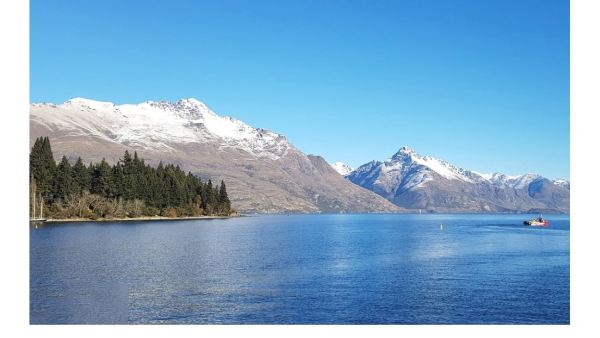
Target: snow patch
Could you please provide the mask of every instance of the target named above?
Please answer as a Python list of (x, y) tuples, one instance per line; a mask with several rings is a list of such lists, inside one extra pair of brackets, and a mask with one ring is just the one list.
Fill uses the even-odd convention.
[(567, 189), (570, 189), (570, 181), (566, 179), (562, 178), (560, 178), (552, 181), (555, 185), (563, 187)]
[(391, 163), (392, 168), (396, 164), (407, 165), (417, 164), (428, 168), (439, 175), (449, 180), (460, 180), (468, 182), (473, 182), (473, 181), (465, 170), (456, 167), (445, 161), (429, 156), (422, 156), (417, 154), (415, 150), (404, 145), (392, 158), (386, 161), (386, 163)]
[(342, 162), (336, 162), (334, 163), (330, 163), (330, 166), (340, 174), (340, 175), (345, 176), (349, 175), (353, 170), (353, 169), (344, 163)]

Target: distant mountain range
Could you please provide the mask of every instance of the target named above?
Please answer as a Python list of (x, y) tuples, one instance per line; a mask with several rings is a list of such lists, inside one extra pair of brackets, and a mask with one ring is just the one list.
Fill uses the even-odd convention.
[(404, 147), (385, 162), (373, 161), (353, 169), (341, 162), (329, 164), (320, 156), (304, 154), (280, 134), (250, 126), (236, 119), (216, 114), (200, 101), (193, 99), (184, 99), (173, 103), (162, 101), (119, 105), (76, 97), (61, 104), (35, 103), (30, 105), (30, 144), (39, 136), (50, 136), (55, 157), (68, 156), (73, 162), (79, 156), (85, 161), (99, 161), (103, 158), (110, 162), (116, 162), (125, 150), (136, 151), (152, 165), (162, 161), (178, 164), (185, 170), (200, 174), (204, 179), (225, 180), (233, 207), (239, 211), (249, 213), (323, 212), (405, 212), (410, 209), (438, 212), (569, 212), (570, 183), (566, 180), (550, 180), (535, 174), (512, 176), (501, 174), (481, 174), (456, 167), (443, 160), (417, 154), (414, 150)]
[(73, 161), (79, 156), (85, 161), (98, 161), (105, 157), (108, 162), (116, 162), (126, 149), (137, 152), (150, 163), (156, 165), (160, 160), (181, 165), (184, 170), (191, 171), (216, 182), (225, 179), (233, 208), (246, 213), (324, 212), (397, 212), (403, 210), (376, 194), (352, 183), (341, 176), (320, 156), (306, 155), (294, 146), (282, 135), (263, 129), (252, 127), (236, 119), (217, 115), (201, 102), (194, 99), (186, 99), (175, 102), (149, 102), (119, 105), (80, 98), (75, 98), (61, 104), (35, 103), (30, 106), (30, 144), (39, 136), (49, 136), (56, 159), (66, 154)]
[[(342, 174), (351, 182), (368, 189), (384, 197), (395, 204), (404, 208), (440, 212), (570, 212), (570, 181), (563, 179), (551, 180), (536, 174), (530, 174), (511, 176), (499, 173), (491, 174), (483, 174), (459, 168), (443, 160), (428, 156), (421, 156), (409, 147), (403, 147), (390, 158), (382, 162), (374, 161), (367, 163), (348, 173)], [(343, 163), (337, 163), (335, 169), (344, 167)]]

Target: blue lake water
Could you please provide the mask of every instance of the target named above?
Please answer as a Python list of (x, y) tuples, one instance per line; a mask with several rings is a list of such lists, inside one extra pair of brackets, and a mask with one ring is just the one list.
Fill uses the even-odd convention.
[(131, 323), (210, 324), (234, 323), (301, 324), (359, 323), (370, 324), (464, 324), (479, 323), (568, 324), (570, 320), (570, 287), (569, 216), (546, 215), (551, 222), (550, 228), (525, 227), (522, 222), (528, 215), (372, 215), (304, 215), (247, 217), (223, 220), (108, 223), (84, 223), (47, 225), (30, 231), (30, 323), (35, 324)]

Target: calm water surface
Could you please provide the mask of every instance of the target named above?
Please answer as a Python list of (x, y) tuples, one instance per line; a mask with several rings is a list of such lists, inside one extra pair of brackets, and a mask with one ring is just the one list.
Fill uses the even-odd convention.
[(396, 323), (400, 324), (471, 323), (539, 323), (568, 324), (570, 319), (569, 216), (548, 216), (552, 223), (549, 228), (523, 227), (524, 215), (299, 215), (249, 217), (221, 220), (109, 223), (87, 223), (47, 225), (30, 231), (30, 320), (32, 324), (93, 323), (281, 323)]

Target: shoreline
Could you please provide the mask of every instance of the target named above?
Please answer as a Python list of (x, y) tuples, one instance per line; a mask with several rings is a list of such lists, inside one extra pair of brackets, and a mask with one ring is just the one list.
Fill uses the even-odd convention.
[[(34, 221), (30, 219), (29, 222), (32, 224), (37, 223), (72, 223), (95, 222), (101, 223), (118, 222), (130, 222), (153, 221), (174, 221), (197, 220), (226, 219), (242, 217), (269, 216), (281, 216), (304, 215), (359, 215), (363, 214), (384, 215), (421, 215), (417, 212), (403, 212), (401, 213), (287, 213), (245, 214), (240, 214), (229, 216), (203, 216), (177, 217), (171, 218), (163, 216), (156, 216), (129, 218), (102, 218), (96, 219), (78, 218), (56, 219), (46, 219), (45, 221), (41, 222)], [(496, 213), (456, 212), (430, 212), (421, 214), (424, 216), (429, 215), (517, 215), (523, 215), (538, 214), (536, 213), (528, 213), (524, 212), (520, 213), (508, 213), (500, 212)], [(570, 213), (546, 213), (551, 215), (566, 216), (570, 216)]]
[[(196, 220), (225, 219), (237, 217), (242, 217), (240, 216), (204, 216), (182, 217), (176, 217), (172, 218), (160, 216), (153, 216), (149, 217), (123, 218), (102, 218), (94, 220), (90, 219), (82, 218), (54, 219), (47, 219), (42, 223), (68, 223), (91, 222), (125, 222), (148, 221), (173, 221)], [(30, 221), (30, 223), (38, 223), (36, 222)]]

